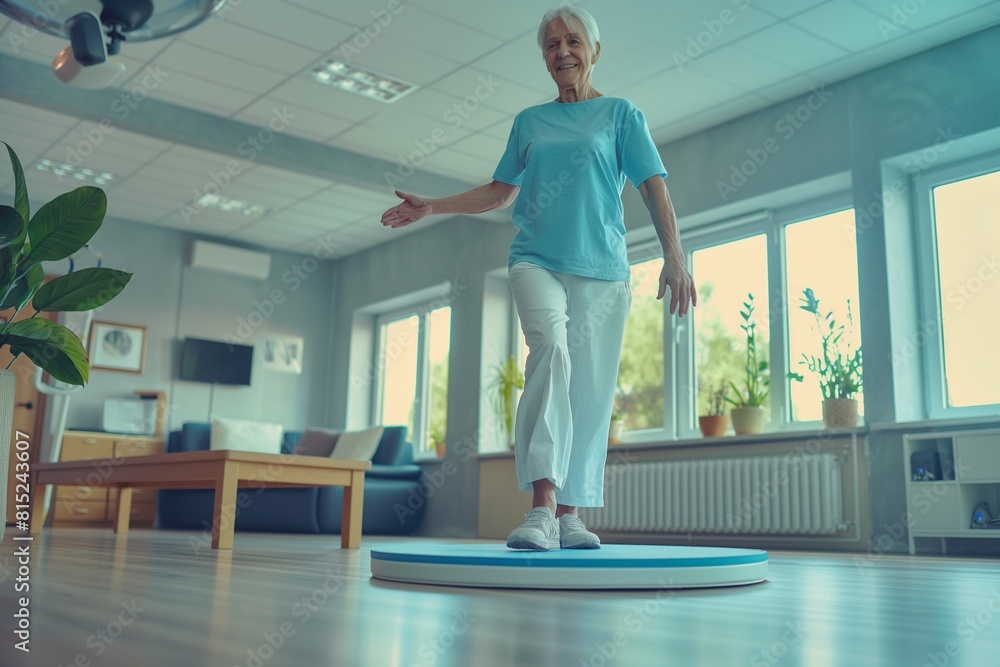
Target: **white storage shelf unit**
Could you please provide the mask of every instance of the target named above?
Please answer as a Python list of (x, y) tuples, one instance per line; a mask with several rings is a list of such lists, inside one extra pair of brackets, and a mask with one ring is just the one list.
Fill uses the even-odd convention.
[[(915, 554), (915, 538), (940, 538), (943, 553), (948, 538), (1000, 539), (1000, 525), (990, 529), (972, 528), (974, 510), (983, 503), (987, 503), (994, 519), (1000, 517), (1000, 429), (913, 434), (904, 435), (904, 457), (908, 518), (909, 553)], [(935, 479), (914, 479), (913, 458), (914, 453), (925, 460), (929, 456), (933, 464), (936, 455), (940, 476)]]

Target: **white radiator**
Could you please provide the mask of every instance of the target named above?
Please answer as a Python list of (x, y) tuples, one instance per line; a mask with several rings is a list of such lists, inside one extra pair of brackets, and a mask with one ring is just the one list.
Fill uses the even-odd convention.
[(605, 472), (605, 508), (580, 508), (581, 517), (592, 530), (618, 532), (726, 533), (808, 535), (834, 534), (845, 530), (841, 464), (833, 454), (817, 454), (617, 464), (607, 465)]

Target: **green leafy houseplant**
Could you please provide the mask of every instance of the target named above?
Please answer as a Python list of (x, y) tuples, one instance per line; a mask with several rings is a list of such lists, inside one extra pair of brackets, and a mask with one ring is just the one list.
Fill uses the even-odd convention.
[[(820, 310), (820, 302), (811, 288), (807, 288), (803, 292), (801, 309), (813, 315), (817, 329), (821, 335), (821, 356), (803, 354), (803, 360), (798, 362), (818, 377), (823, 399), (847, 398), (852, 400), (862, 388), (863, 383), (861, 346), (854, 350), (851, 341), (854, 324), (850, 300), (847, 301), (847, 326), (837, 323), (831, 310), (822, 316)], [(797, 381), (804, 381), (804, 375), (789, 371), (788, 378)]]
[(512, 354), (501, 364), (494, 366), (490, 387), (493, 398), (496, 417), (508, 435), (513, 436), (516, 407), (516, 390), (524, 388), (524, 378), (516, 358)]
[[(31, 216), (24, 173), (14, 149), (5, 143), (15, 177), (14, 206), (0, 205), (0, 306), (5, 322), (0, 329), (0, 346), (8, 345), (15, 359), (22, 354), (55, 379), (74, 385), (84, 385), (89, 379), (89, 361), (79, 337), (63, 325), (38, 316), (43, 313), (91, 310), (109, 302), (123, 290), (133, 274), (106, 268), (85, 268), (55, 278), (46, 283), (42, 263), (66, 259), (84, 247), (102, 225), (107, 205), (105, 192), (97, 187), (84, 186), (59, 196), (43, 206)], [(14, 320), (29, 303), (34, 312), (29, 317)]]
[(730, 383), (734, 396), (725, 398), (726, 402), (737, 408), (746, 407), (762, 407), (769, 393), (768, 362), (764, 359), (759, 358), (755, 328), (757, 324), (753, 321), (754, 305), (754, 298), (752, 294), (748, 294), (748, 301), (743, 303), (744, 310), (739, 311), (743, 322), (741, 326), (746, 338), (746, 356), (744, 368), (745, 375), (742, 388), (732, 381)]

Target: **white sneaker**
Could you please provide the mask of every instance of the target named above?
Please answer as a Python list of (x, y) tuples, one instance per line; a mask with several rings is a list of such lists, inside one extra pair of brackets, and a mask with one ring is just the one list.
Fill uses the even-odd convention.
[(537, 550), (535, 551), (560, 549), (560, 525), (550, 510), (546, 507), (537, 507), (527, 513), (522, 524), (513, 530), (507, 540), (507, 546), (512, 549)]
[(596, 534), (589, 532), (580, 518), (575, 513), (565, 513), (559, 519), (559, 528), (561, 547), (565, 549), (595, 549), (600, 548), (600, 539)]

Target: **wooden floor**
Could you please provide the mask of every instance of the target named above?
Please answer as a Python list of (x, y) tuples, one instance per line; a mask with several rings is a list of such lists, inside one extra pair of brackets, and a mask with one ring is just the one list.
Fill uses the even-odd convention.
[[(799, 553), (771, 553), (769, 581), (748, 587), (692, 591), (592, 592), (487, 590), (390, 584), (370, 579), (370, 547), (400, 540), (365, 538), (362, 550), (341, 550), (338, 537), (237, 533), (232, 553), (207, 549), (203, 534), (136, 529), (123, 538), (101, 529), (50, 529), (30, 543), (29, 593), (16, 592), (19, 565), (10, 528), (0, 548), (0, 665), (187, 666), (474, 666), (686, 666), (762, 665), (993, 666), (1000, 662), (1000, 572), (996, 560)], [(30, 655), (16, 650), (13, 618), (21, 596), (30, 597)]]

